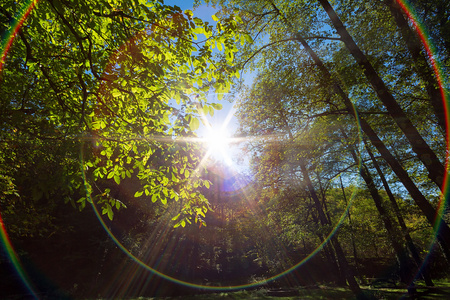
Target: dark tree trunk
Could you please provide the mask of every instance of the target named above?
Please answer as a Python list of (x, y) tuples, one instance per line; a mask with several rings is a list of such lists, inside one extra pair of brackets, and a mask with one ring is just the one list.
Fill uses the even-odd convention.
[[(350, 230), (351, 230), (350, 237), (351, 235), (351, 240), (355, 266), (358, 275), (359, 260), (359, 257), (356, 246), (354, 232), (353, 228), (354, 228), (350, 211), (349, 209), (347, 216), (348, 215)], [(346, 207), (347, 207), (348, 203), (343, 184), (341, 175), (340, 178), (340, 183), (342, 192)]]
[(402, 34), (404, 40), (414, 62), (414, 66), (417, 73), (420, 76), (424, 83), (432, 105), (439, 125), (445, 134), (446, 130), (446, 122), (444, 100), (441, 93), (440, 86), (436, 78), (432, 69), (429, 65), (423, 51), (423, 47), (418, 37), (410, 27), (407, 20), (405, 18), (402, 10), (396, 0), (386, 0), (385, 3), (388, 6), (395, 21)]
[[(400, 164), (390, 152), (367, 121), (355, 114), (353, 104), (338, 82), (334, 81), (328, 70), (323, 64), (321, 60), (317, 55), (300, 35), (296, 33), (296, 38), (303, 46), (318, 67), (324, 78), (324, 81), (332, 83), (333, 88), (335, 93), (341, 97), (349, 114), (352, 114), (358, 121), (362, 130), (383, 158), (390, 166), (409, 193), (415, 202), (422, 211), (432, 227), (439, 225), (440, 230), (437, 235), (439, 241), (440, 241), (446, 255), (447, 259), (450, 259), (450, 229), (446, 223), (440, 218), (437, 212), (420, 191)], [(435, 224), (438, 220), (440, 224)]]
[[(338, 254), (333, 241), (333, 246), (328, 242), (324, 247), (325, 255), (332, 266), (335, 269), (336, 281), (339, 285), (345, 285), (346, 281), (347, 280), (351, 289), (358, 298), (362, 294), (358, 284), (357, 283), (351, 270), (347, 271), (345, 268), (349, 267), (345, 257)], [(313, 218), (316, 223), (323, 226), (331, 224), (330, 216), (325, 214), (321, 203), (314, 188), (303, 160), (300, 161), (300, 166), (304, 181), (307, 186), (310, 198), (313, 202), (317, 212), (317, 217), (312, 213)], [(289, 136), (290, 140), (295, 140), (292, 132), (288, 129)], [(286, 128), (289, 128), (286, 118), (283, 116), (282, 120), (284, 121)], [(319, 237), (323, 242), (324, 237), (319, 233)], [(336, 239), (336, 243), (339, 243), (334, 235), (331, 239)], [(346, 262), (340, 262), (343, 258)], [(346, 277), (351, 276), (353, 277), (350, 279)], [(280, 115), (283, 115), (280, 110)], [(356, 287), (353, 285), (356, 284)]]
[[(360, 173), (370, 193), (382, 221), (387, 232), (388, 237), (396, 254), (399, 265), (399, 274), (402, 283), (409, 285), (413, 278), (409, 278), (411, 271), (408, 264), (409, 258), (403, 247), (403, 239), (400, 233), (396, 228), (395, 224), (386, 210), (385, 206), (371, 175), (366, 165), (363, 162)], [(354, 149), (347, 147), (356, 164), (358, 164), (358, 158)], [(340, 130), (343, 136), (344, 140), (348, 139), (347, 135), (341, 127)]]
[(366, 148), (369, 155), (375, 167), (382, 182), (386, 192), (390, 200), (391, 205), (395, 213), (408, 247), (421, 275), (424, 279), (427, 286), (434, 286), (431, 278), (425, 268), (422, 267), (423, 262), (420, 257), (419, 252), (415, 246), (407, 228), (399, 208), (394, 196), (392, 193), (387, 181), (374, 156), (367, 144), (366, 143)]
[(368, 188), (372, 198), (383, 222), (385, 228), (386, 228), (388, 236), (396, 254), (398, 260), (399, 266), (399, 273), (401, 281), (405, 284), (409, 285), (413, 278), (409, 276), (412, 275), (409, 265), (409, 258), (403, 246), (403, 239), (401, 235), (395, 227), (394, 223), (387, 212), (383, 203), (382, 199), (377, 190), (372, 177), (367, 167), (363, 164), (361, 171), (361, 175), (366, 184)]
[[(330, 243), (326, 243), (323, 248), (325, 256), (330, 266), (330, 267), (335, 283), (340, 286), (345, 286), (346, 282), (344, 274), (339, 265), (338, 260), (336, 256), (333, 248)], [(320, 242), (323, 242), (325, 238), (322, 234), (318, 234), (318, 236), (320, 240)], [(317, 218), (314, 218), (318, 225), (319, 224), (321, 223), (317, 222)]]
[[(392, 219), (389, 215), (385, 208), (386, 206), (381, 196), (380, 195), (367, 166), (363, 162), (360, 173), (374, 202), (388, 235), (388, 237), (396, 254), (398, 263), (400, 268), (399, 273), (401, 282), (405, 284), (409, 285), (412, 278), (409, 278), (410, 273), (409, 262), (408, 264), (409, 258), (403, 247), (403, 240), (402, 236), (396, 227)], [(356, 164), (358, 164), (358, 157), (354, 149), (349, 146), (348, 149)], [(349, 137), (341, 127), (340, 129), (345, 141)]]
[[(339, 260), (335, 254), (334, 248), (332, 247), (331, 243), (326, 243), (324, 249), (327, 254), (328, 255), (335, 270), (334, 274), (336, 279), (336, 284), (340, 286), (346, 286), (346, 279), (345, 274), (341, 267), (339, 263)], [(325, 238), (327, 237), (322, 237), (322, 242)]]
[[(363, 297), (363, 293), (355, 279), (355, 277), (351, 268), (349, 265), (341, 246), (336, 236), (337, 235), (332, 235), (330, 239), (336, 254), (340, 268), (344, 273), (349, 286), (353, 293), (358, 297)], [(328, 220), (323, 210), (321, 203), (313, 186), (307, 169), (302, 159), (300, 162), (300, 168), (309, 193), (312, 198), (318, 214), (319, 221), (322, 226), (331, 225)]]
[[(336, 283), (341, 286), (345, 286), (346, 282), (345, 281), (345, 277), (343, 277), (343, 275), (332, 247), (331, 247), (330, 243), (326, 243), (323, 248), (324, 252), (324, 254), (332, 270), (332, 272), (335, 282)], [(317, 217), (314, 213), (311, 213), (314, 222), (319, 226), (320, 224)], [(321, 243), (323, 242), (326, 237), (325, 237), (320, 233), (319, 232), (318, 237)], [(312, 201), (312, 197), (310, 197), (310, 201)]]
[(379, 99), (383, 103), (390, 115), (400, 128), (407, 138), (417, 156), (422, 162), (428, 171), (430, 179), (437, 184), (440, 189), (443, 189), (443, 184), (446, 172), (444, 166), (440, 161), (436, 155), (427, 144), (400, 106), (396, 101), (365, 55), (356, 44), (337, 15), (332, 7), (327, 0), (318, 0), (329, 16), (341, 39), (357, 62), (361, 67), (365, 75), (371, 84)]
[[(333, 234), (330, 239), (332, 245), (335, 251), (337, 257), (338, 265), (339, 270), (343, 273), (346, 280), (350, 288), (355, 295), (359, 298), (363, 299), (364, 295), (357, 282), (350, 266), (349, 265), (344, 253), (337, 238), (335, 234)], [(303, 159), (300, 159), (299, 163), (303, 179), (307, 187), (310, 196), (313, 201), (315, 207), (318, 214), (319, 221), (322, 226), (331, 225), (331, 223), (324, 212), (322, 204), (311, 181), (309, 174)], [(292, 133), (289, 129), (289, 136), (290, 140), (295, 140)], [(287, 129), (289, 128), (286, 119), (283, 119)]]

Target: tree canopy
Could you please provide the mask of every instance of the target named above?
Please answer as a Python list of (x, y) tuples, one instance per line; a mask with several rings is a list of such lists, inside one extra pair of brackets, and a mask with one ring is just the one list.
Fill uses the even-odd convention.
[[(36, 203), (57, 197), (71, 202), (81, 209), (94, 198), (111, 220), (114, 206), (118, 209), (125, 204), (109, 195), (108, 181), (113, 181), (118, 185), (126, 179), (138, 183), (134, 197), (144, 197), (167, 204), (168, 199), (185, 202), (182, 214), (189, 218), (207, 210), (207, 202), (197, 190), (206, 183), (197, 174), (201, 155), (199, 145), (188, 141), (198, 127), (200, 114), (213, 112), (218, 105), (207, 103), (204, 95), (211, 89), (221, 93), (230, 88), (228, 81), (235, 73), (223, 72), (221, 65), (232, 66), (236, 23), (231, 17), (211, 25), (194, 16), (191, 11), (181, 11), (177, 6), (166, 6), (163, 2), (129, 1), (74, 2), (56, 1), (39, 1), (14, 36), (5, 36), (14, 40), (2, 69), (1, 100), (2, 179), (11, 190), (3, 201), (8, 202), (13, 198), (24, 199), (30, 197), (34, 201), (26, 205), (40, 206)], [(20, 18), (20, 7), (13, 0), (2, 4), (1, 16), (4, 31), (11, 31), (14, 19)], [(213, 48), (226, 46), (221, 59), (213, 59)], [(202, 103), (203, 111), (197, 110), (198, 103)], [(83, 189), (87, 190), (87, 196), (83, 196)]]
[[(0, 73), (0, 218), (12, 239), (31, 253), (22, 254), (41, 260), (32, 245), (66, 240), (55, 249), (74, 264), (86, 265), (86, 248), (64, 253), (74, 241), (65, 234), (77, 231), (76, 240), (90, 231), (95, 238), (80, 243), (95, 250), (86, 276), (106, 285), (115, 281), (112, 261), (129, 254), (120, 267), (132, 273), (132, 259), (140, 261), (139, 270), (156, 270), (175, 282), (217, 289), (224, 287), (294, 284), (309, 285), (326, 282), (348, 286), (358, 298), (371, 297), (361, 286), (375, 283), (374, 277), (388, 278), (411, 292), (418, 281), (430, 287), (435, 280), (449, 275), (450, 245), (449, 209), (446, 197), (448, 176), (448, 127), (449, 23), (449, 5), (440, 0), (410, 1), (408, 9), (403, 1), (351, 1), (217, 0), (195, 1), (196, 5), (207, 4), (214, 6), (213, 24), (194, 16), (196, 12), (154, 1), (91, 1), (43, 0), (21, 7), (13, 0), (0, 4), (0, 32), (4, 32), (4, 53)], [(209, 92), (236, 102), (236, 114), (239, 124), (236, 141), (244, 144), (242, 155), (250, 156), (248, 168), (241, 172), (210, 157), (196, 135), (207, 114), (211, 116), (223, 105), (207, 101)], [(142, 278), (130, 280), (129, 288), (119, 285), (104, 297), (133, 297), (147, 291)], [(88, 206), (92, 206), (115, 243), (92, 224), (97, 222)], [(82, 296), (90, 296), (89, 284), (83, 284)], [(302, 270), (304, 277), (290, 271)]]

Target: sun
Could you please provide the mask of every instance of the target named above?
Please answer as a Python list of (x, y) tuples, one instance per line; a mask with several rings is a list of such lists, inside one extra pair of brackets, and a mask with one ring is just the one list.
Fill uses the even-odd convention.
[(209, 155), (217, 159), (222, 160), (229, 164), (231, 163), (231, 159), (230, 159), (228, 154), (230, 150), (230, 143), (231, 139), (226, 129), (222, 127), (220, 128), (208, 127), (204, 137), (204, 142), (207, 149)]
[(218, 129), (211, 128), (207, 133), (205, 137), (205, 141), (209, 150), (213, 152), (219, 152), (227, 150), (227, 149), (229, 145), (228, 139), (229, 139), (228, 133), (223, 129), (222, 128)]

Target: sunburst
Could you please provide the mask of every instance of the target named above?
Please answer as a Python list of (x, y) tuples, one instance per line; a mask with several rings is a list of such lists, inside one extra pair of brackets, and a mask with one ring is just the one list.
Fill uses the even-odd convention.
[(228, 132), (224, 125), (218, 128), (210, 126), (207, 126), (205, 136), (203, 137), (203, 141), (207, 149), (207, 155), (222, 160), (229, 165), (232, 163), (229, 153), (230, 151), (230, 145), (231, 139)]

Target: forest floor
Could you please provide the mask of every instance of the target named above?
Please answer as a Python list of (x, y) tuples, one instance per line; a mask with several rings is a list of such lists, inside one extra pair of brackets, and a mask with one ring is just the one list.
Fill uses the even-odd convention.
[[(282, 290), (268, 290), (264, 289), (249, 291), (226, 292), (210, 294), (206, 294), (178, 297), (152, 298), (138, 298), (135, 300), (148, 300), (153, 299), (158, 300), (162, 299), (167, 300), (201, 300), (218, 299), (229, 300), (252, 299), (275, 300), (281, 299), (285, 300), (312, 299), (355, 299), (354, 295), (348, 288), (344, 288), (323, 286), (318, 286), (311, 288), (305, 288)], [(388, 287), (361, 286), (366, 295), (375, 299), (384, 299), (388, 300), (401, 299), (450, 299), (450, 281), (444, 282), (436, 282), (436, 287), (429, 287), (417, 286), (416, 293), (409, 295), (406, 288)]]

